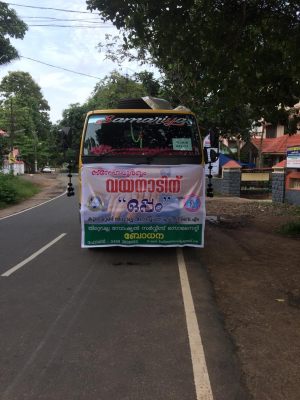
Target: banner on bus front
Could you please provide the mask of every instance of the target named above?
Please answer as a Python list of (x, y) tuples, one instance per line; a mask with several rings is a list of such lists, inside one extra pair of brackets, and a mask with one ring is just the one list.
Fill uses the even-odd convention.
[(203, 247), (204, 241), (205, 207), (205, 184), (204, 167), (200, 165), (186, 165), (168, 166), (116, 164), (84, 164), (81, 171), (82, 187), (81, 209), (82, 247), (133, 246), (184, 246)]

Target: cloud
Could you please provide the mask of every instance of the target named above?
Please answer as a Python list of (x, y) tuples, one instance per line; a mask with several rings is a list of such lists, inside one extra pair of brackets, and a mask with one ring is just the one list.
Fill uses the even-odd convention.
[(65, 91), (66, 93), (70, 91), (69, 85), (72, 81), (71, 77), (61, 72), (52, 72), (54, 73), (49, 73), (40, 75), (37, 82), (42, 88), (47, 89), (49, 88), (59, 90)]

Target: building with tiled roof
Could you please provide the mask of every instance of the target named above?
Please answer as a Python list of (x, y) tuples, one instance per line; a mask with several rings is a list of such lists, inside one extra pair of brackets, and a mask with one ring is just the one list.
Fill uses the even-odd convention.
[(223, 165), (223, 169), (240, 169), (241, 167), (241, 165), (237, 162), (234, 160), (229, 160), (228, 162)]
[(283, 160), (279, 162), (273, 166), (273, 169), (281, 169), (286, 168), (286, 163), (287, 165), (286, 159)]
[[(298, 135), (291, 135), (293, 136), (285, 135), (280, 137), (274, 138), (267, 138), (263, 139), (262, 144), (262, 153), (265, 154), (279, 154), (286, 155), (286, 151), (287, 147), (295, 146), (296, 145), (300, 145), (300, 134), (296, 134)], [(261, 139), (259, 138), (253, 138), (252, 137), (251, 142), (259, 151), (260, 145), (260, 143)]]
[(260, 146), (262, 147), (263, 165), (265, 167), (271, 167), (278, 163), (286, 158), (287, 147), (296, 146), (300, 145), (300, 134), (293, 135), (286, 135), (274, 138), (263, 138), (263, 139), (255, 137), (251, 139), (251, 143), (246, 144), (241, 150), (241, 159), (245, 162), (254, 162), (256, 165), (258, 162), (258, 158), (259, 154)]

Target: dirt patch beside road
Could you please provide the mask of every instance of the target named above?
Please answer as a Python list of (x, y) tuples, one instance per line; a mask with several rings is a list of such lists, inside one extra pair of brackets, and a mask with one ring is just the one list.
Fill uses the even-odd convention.
[(44, 202), (61, 194), (66, 190), (67, 184), (67, 178), (65, 175), (55, 174), (26, 174), (21, 176), (21, 180), (22, 179), (29, 181), (41, 187), (41, 191), (39, 193), (28, 199), (22, 202), (0, 210), (0, 218), (16, 213), (35, 206)]
[(205, 247), (202, 252), (203, 260), (209, 271), (214, 287), (217, 303), (224, 317), (226, 327), (234, 340), (244, 373), (247, 386), (254, 399), (261, 400), (300, 400), (300, 373), (300, 239), (284, 237), (276, 232), (283, 223), (300, 220), (300, 208), (281, 204), (273, 205), (269, 202), (246, 201), (242, 199), (214, 198), (207, 201), (207, 214), (216, 216), (211, 223), (207, 223)]

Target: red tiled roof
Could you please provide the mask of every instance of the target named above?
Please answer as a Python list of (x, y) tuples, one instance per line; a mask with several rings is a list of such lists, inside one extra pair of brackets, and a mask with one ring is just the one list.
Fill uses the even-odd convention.
[[(300, 145), (300, 134), (292, 135), (293, 136), (286, 135), (276, 138), (264, 138), (262, 144), (262, 153), (277, 154), (285, 154), (287, 150), (287, 147), (293, 146)], [(251, 142), (258, 150), (260, 146), (260, 138), (253, 138), (252, 137)]]
[(287, 159), (283, 160), (274, 165), (273, 168), (285, 168), (286, 166), (286, 160)]
[(241, 166), (235, 161), (233, 160), (228, 161), (225, 165), (224, 163), (223, 168), (241, 168)]

